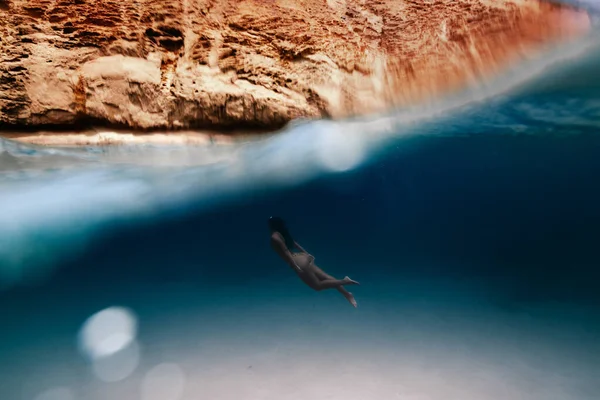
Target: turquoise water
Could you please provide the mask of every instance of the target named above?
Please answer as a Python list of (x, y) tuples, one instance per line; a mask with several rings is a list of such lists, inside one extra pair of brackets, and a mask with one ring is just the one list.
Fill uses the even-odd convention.
[[(0, 313), (4, 325), (0, 343), (0, 394), (2, 398), (48, 400), (93, 399), (377, 399), (596, 399), (600, 390), (600, 299), (598, 281), (600, 222), (600, 96), (600, 51), (594, 34), (589, 41), (513, 71), (495, 83), (433, 106), (355, 121), (298, 123), (279, 135), (254, 142), (186, 149), (145, 146), (111, 148), (47, 149), (0, 140)], [(353, 309), (336, 291), (312, 292), (270, 251), (266, 221), (271, 214), (284, 217), (297, 241), (314, 255), (319, 266), (335, 276), (349, 275), (362, 283), (353, 290), (360, 307)], [(121, 318), (104, 323), (105, 341), (92, 348), (82, 345), (89, 317), (112, 307)]]

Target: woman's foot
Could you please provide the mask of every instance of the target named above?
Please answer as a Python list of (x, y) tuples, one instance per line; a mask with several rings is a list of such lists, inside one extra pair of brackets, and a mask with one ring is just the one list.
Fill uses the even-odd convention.
[(354, 307), (357, 308), (357, 303), (353, 295), (353, 294), (348, 292), (347, 294), (344, 294), (344, 296), (349, 303)]
[(344, 282), (346, 282), (348, 284), (360, 285), (360, 283), (359, 282), (352, 279), (347, 276), (344, 278)]

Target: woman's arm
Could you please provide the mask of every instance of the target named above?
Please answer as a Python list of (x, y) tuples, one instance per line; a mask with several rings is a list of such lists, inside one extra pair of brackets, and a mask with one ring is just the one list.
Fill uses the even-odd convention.
[(305, 253), (308, 253), (305, 249), (300, 246), (298, 242), (294, 241), (295, 246), (300, 250)]

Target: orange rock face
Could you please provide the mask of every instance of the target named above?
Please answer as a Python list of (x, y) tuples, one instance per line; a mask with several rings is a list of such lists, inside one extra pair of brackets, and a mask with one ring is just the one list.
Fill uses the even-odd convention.
[(295, 118), (343, 117), (374, 112), (430, 99), (492, 75), (548, 43), (570, 39), (584, 33), (590, 25), (587, 13), (566, 6), (534, 0), (0, 0), (0, 123), (5, 127), (99, 121), (134, 128), (276, 128)]

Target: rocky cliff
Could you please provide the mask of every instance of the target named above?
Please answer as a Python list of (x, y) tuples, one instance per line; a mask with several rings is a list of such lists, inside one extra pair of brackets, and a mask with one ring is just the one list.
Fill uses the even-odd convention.
[(480, 80), (548, 44), (578, 36), (590, 26), (587, 14), (565, 6), (537, 0), (0, 0), (0, 123), (5, 127), (77, 124), (91, 120), (142, 129), (261, 127), (276, 128), (295, 118), (340, 117), (383, 111), (390, 107), (415, 103)]

